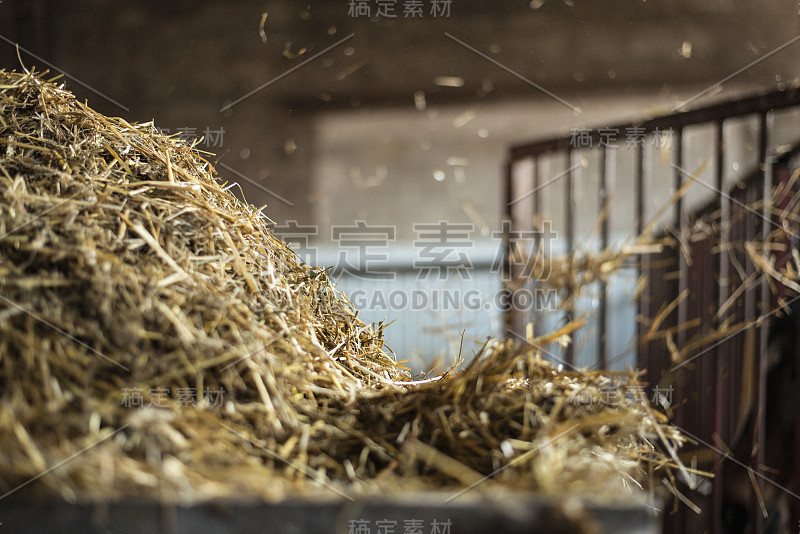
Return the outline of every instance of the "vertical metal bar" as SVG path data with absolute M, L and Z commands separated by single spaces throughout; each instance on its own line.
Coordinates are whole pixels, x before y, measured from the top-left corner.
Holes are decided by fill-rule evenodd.
M 540 168 L 540 162 L 541 156 L 538 155 L 533 158 L 534 173 L 533 178 L 534 195 L 533 196 L 533 213 L 537 215 L 541 214 L 541 201 L 540 178 L 539 174 Z
M 682 245 L 683 234 L 685 223 L 683 198 L 676 202 L 674 217 L 675 231 L 678 237 L 678 245 L 676 251 L 675 263 L 678 269 L 678 288 L 673 297 L 679 297 L 688 287 L 689 271 Z M 676 191 L 680 189 L 684 183 L 683 171 L 684 167 L 684 129 L 679 129 L 676 133 L 674 159 L 675 168 L 674 181 Z M 679 395 L 678 399 L 688 393 L 685 386 L 688 369 L 683 367 L 673 379 L 674 395 Z M 676 324 L 681 325 L 686 323 L 688 315 L 688 297 L 678 303 Z M 683 426 L 687 424 L 686 410 L 680 410 L 676 412 L 675 421 L 678 426 Z M 680 329 L 677 335 L 677 344 L 679 348 L 686 346 L 687 333 L 686 329 Z
M 679 239 L 679 245 L 676 251 L 677 255 L 676 261 L 679 271 L 679 277 L 678 292 L 676 296 L 681 294 L 688 288 L 689 282 L 689 271 L 685 256 L 681 248 L 680 243 L 682 243 L 683 235 L 686 224 L 683 207 L 684 203 L 681 197 L 676 203 L 675 218 L 674 222 L 676 231 Z M 676 191 L 682 187 L 684 182 L 684 153 L 683 149 L 684 139 L 684 132 L 681 128 L 677 133 L 677 142 L 675 154 L 675 166 L 676 166 L 674 178 Z M 677 324 L 685 324 L 688 317 L 688 297 L 679 303 L 678 308 Z M 687 335 L 687 329 L 682 329 L 678 332 L 677 339 L 678 347 L 682 347 L 686 345 Z
M 791 158 L 773 156 L 772 165 L 773 171 L 772 180 L 773 216 L 778 210 L 782 213 L 790 207 L 793 200 L 792 173 L 793 168 Z M 786 246 L 784 250 L 775 252 L 776 267 L 781 268 L 791 261 L 792 251 L 797 249 L 798 241 L 796 237 L 783 235 L 778 242 Z M 770 311 L 782 302 L 789 300 L 794 293 L 790 288 L 783 284 L 778 284 L 770 298 Z M 795 358 L 789 363 L 791 371 L 795 377 L 798 357 L 797 348 L 790 350 L 783 350 L 781 356 L 781 360 Z M 790 525 L 798 525 L 798 500 L 793 498 L 790 513 Z M 777 221 L 796 235 L 797 231 L 797 223 L 788 220 L 791 216 L 787 218 L 782 217 Z M 798 473 L 796 460 L 788 464 L 790 470 L 787 480 L 794 485 Z M 796 426 L 793 446 L 785 450 L 795 453 L 794 458 L 799 458 L 796 454 L 800 441 L 796 436 L 798 430 Z M 775 395 L 767 389 L 768 404 L 775 401 Z M 800 395 L 794 392 L 792 406 L 796 408 Z M 771 445 L 775 446 L 776 435 L 767 435 Z M 798 323 L 796 317 L 792 323 L 794 333 L 798 332 Z M 795 410 L 793 418 L 797 426 L 798 412 Z
M 567 169 L 565 179 L 565 185 L 566 189 L 565 194 L 566 237 L 568 251 L 572 252 L 574 244 L 574 184 L 572 168 L 573 166 L 573 149 L 570 147 L 567 151 Z
M 514 227 L 513 201 L 515 194 L 513 183 L 513 170 L 514 160 L 510 159 L 506 164 L 504 181 L 505 193 L 504 197 L 505 201 L 502 209 L 506 222 L 503 226 L 503 249 L 505 255 L 503 259 L 503 276 L 504 286 L 503 291 L 508 292 L 513 281 L 512 262 L 512 243 L 510 237 Z M 504 327 L 504 333 L 506 338 L 510 337 L 514 327 L 514 320 L 512 307 L 509 299 L 505 299 L 502 312 Z
M 608 186 L 608 177 L 610 164 L 609 151 L 608 146 L 603 146 L 601 150 L 599 196 L 599 213 L 605 214 L 601 222 L 600 233 L 600 250 L 603 251 L 608 247 L 609 241 L 609 220 L 610 214 L 607 209 L 607 205 L 609 197 Z M 607 324 L 607 282 L 601 281 L 600 301 L 598 325 L 599 334 L 598 339 L 598 355 L 597 368 L 606 370 L 607 362 L 606 340 L 608 339 Z
M 681 127 L 674 135 L 675 150 L 674 161 L 675 165 L 682 170 L 683 158 L 683 130 Z M 683 214 L 683 198 L 682 196 L 677 199 L 674 207 L 673 216 L 673 225 L 676 230 L 681 229 L 681 222 Z M 675 168 L 674 179 L 674 188 L 677 192 L 683 185 L 683 173 L 679 170 Z
M 757 444 L 754 470 L 760 473 L 760 466 L 764 465 L 764 449 L 766 442 L 766 419 L 765 415 L 766 403 L 767 356 L 769 321 L 767 320 L 761 323 L 759 332 L 758 375 L 757 408 Z M 761 242 L 766 243 L 770 230 L 767 221 L 771 220 L 769 201 L 771 197 L 772 185 L 772 161 L 767 155 L 768 129 L 768 114 L 763 112 L 760 116 L 759 129 L 759 161 L 763 169 L 763 185 L 762 194 L 763 204 Z M 768 280 L 764 277 L 761 283 L 760 301 L 761 307 L 759 311 L 760 315 L 764 315 L 769 308 L 770 301 L 769 286 Z M 756 534 L 762 534 L 764 526 L 762 514 L 757 514 Z M 764 485 L 760 477 L 757 482 L 763 495 Z
M 539 226 L 536 230 L 533 254 L 538 258 L 545 259 L 550 252 L 544 248 L 544 240 L 548 238 L 549 230 L 545 236 L 545 231 L 544 222 L 541 218 L 542 212 L 542 203 L 541 198 L 543 192 L 540 187 L 541 179 L 542 157 L 540 154 L 533 157 L 533 209 L 534 219 Z M 534 308 L 535 317 L 530 319 L 533 325 L 534 332 L 538 329 L 543 313 L 535 313 L 544 310 L 539 310 L 537 305 Z M 533 278 L 534 299 L 538 299 L 540 294 L 539 290 L 544 288 L 544 282 L 540 282 Z
M 794 407 L 794 445 L 793 449 L 794 455 L 794 460 L 792 463 L 792 474 L 790 479 L 793 484 L 794 489 L 800 488 L 800 388 L 795 387 L 793 407 Z M 800 502 L 796 499 L 792 499 L 791 525 L 796 525 L 800 524 Z M 794 357 L 795 375 L 797 377 L 797 370 L 800 365 L 800 347 L 796 343 L 791 352 L 791 357 Z M 796 314 L 793 322 L 794 332 L 800 332 L 800 314 Z M 794 223 L 793 228 L 796 234 L 799 229 L 798 224 Z
M 634 205 L 635 219 L 634 224 L 637 237 L 642 234 L 644 227 L 644 169 L 643 162 L 644 142 L 635 144 L 634 167 Z M 641 328 L 637 328 L 635 332 L 635 346 L 639 348 L 639 355 L 640 367 L 645 367 L 648 371 L 649 376 L 654 376 L 650 366 L 650 347 L 642 346 L 641 342 L 642 332 Z M 638 298 L 635 304 L 637 317 L 643 316 L 650 317 L 649 303 L 649 299 L 645 298 Z M 641 278 L 648 268 L 646 256 L 639 256 L 637 278 Z M 643 361 L 646 365 L 640 365 Z
M 757 403 L 758 371 L 758 362 L 749 360 L 755 357 L 757 350 L 755 339 L 756 327 L 752 326 L 745 331 L 742 352 L 742 375 L 750 374 L 742 379 L 742 394 L 748 396 L 751 403 Z M 756 317 L 756 292 L 754 288 L 746 287 L 744 294 L 744 303 L 743 318 L 745 322 L 752 323 Z M 746 242 L 753 242 L 757 238 L 754 227 L 754 215 L 744 213 L 737 208 L 738 217 L 743 218 L 741 241 Z M 755 528 L 760 528 L 759 524 L 763 525 L 760 509 L 755 495 L 751 495 L 751 499 L 748 505 L 748 515 L 754 518 Z M 755 272 L 755 266 L 744 252 L 742 260 L 745 265 L 745 273 L 741 283 L 751 279 Z M 748 183 L 743 201 L 745 205 L 752 205 L 757 200 L 754 187 Z M 757 461 L 751 454 L 749 467 L 758 468 Z M 756 438 L 753 434 L 744 437 L 748 440 Z M 758 163 L 760 166 L 762 155 L 760 150 Z M 748 379 L 749 384 L 745 387 L 744 378 Z M 754 443 L 747 442 L 752 451 Z M 748 394 L 752 391 L 752 396 Z
M 725 246 L 729 241 L 729 202 L 728 197 L 725 193 L 725 178 L 724 121 L 720 120 L 717 124 L 715 144 L 716 152 L 716 178 L 715 183 L 718 193 L 718 202 L 720 215 L 718 248 L 719 252 L 717 293 L 716 298 L 717 306 L 719 310 L 728 297 L 728 270 L 729 266 L 728 255 Z M 712 383 L 714 390 L 714 408 L 712 426 L 712 432 L 720 435 L 723 439 L 727 439 L 722 431 L 723 427 L 725 398 L 729 390 L 730 374 L 725 372 L 726 366 L 730 366 L 730 353 L 729 344 L 724 343 L 716 349 L 715 379 Z M 721 534 L 722 498 L 723 486 L 721 462 L 713 480 L 712 508 L 711 529 L 712 534 Z M 720 316 L 715 326 L 718 327 L 724 323 L 724 318 Z
M 527 164 L 534 161 L 523 158 L 512 160 L 509 170 L 507 201 L 509 222 L 507 232 L 506 250 L 508 269 L 507 283 L 505 288 L 506 294 L 505 312 L 506 318 L 505 325 L 508 332 L 519 334 L 524 331 L 526 322 L 526 310 L 517 308 L 514 304 L 514 292 L 530 282 L 525 267 L 515 255 L 516 247 L 522 244 L 521 239 L 530 228 L 532 214 L 528 208 L 529 205 L 520 201 L 530 195 L 531 190 L 536 194 L 535 188 L 529 184 L 535 181 L 535 167 Z
M 682 248 L 684 229 L 686 222 L 684 215 L 684 201 L 680 199 L 676 203 L 675 216 L 675 230 L 678 236 L 678 246 L 676 250 L 676 262 L 679 271 L 678 290 L 674 295 L 674 298 L 682 294 L 687 289 L 689 280 L 689 269 Z M 676 172 L 674 176 L 676 191 L 683 187 L 684 179 L 682 169 L 684 169 L 684 131 L 681 127 L 676 134 L 676 144 L 674 156 L 675 160 Z M 673 378 L 674 397 L 684 398 L 691 393 L 687 390 L 687 374 L 690 370 L 684 366 Z M 676 411 L 675 422 L 677 426 L 697 432 L 697 428 L 691 426 L 687 409 Z M 686 324 L 688 314 L 688 296 L 679 303 L 677 313 L 677 325 Z M 685 509 L 676 522 L 677 529 L 681 532 L 686 531 L 691 519 Z M 677 340 L 679 349 L 686 346 L 687 330 L 682 328 L 678 331 Z
M 574 257 L 574 213 L 575 209 L 574 202 L 574 184 L 572 168 L 573 166 L 573 150 L 571 144 L 567 151 L 567 168 L 565 180 L 565 185 L 566 189 L 565 194 L 566 240 L 568 263 L 568 269 L 572 271 L 572 264 Z M 569 365 L 573 366 L 575 362 L 574 342 L 566 346 L 566 360 Z M 572 304 L 566 312 L 566 317 L 569 322 L 574 318 L 574 310 Z M 571 299 L 574 297 L 573 292 L 575 288 L 569 288 L 570 294 L 567 296 Z
M 644 229 L 644 219 L 645 215 L 644 204 L 644 143 L 637 144 L 635 159 L 635 196 L 636 234 L 641 235 Z
M 534 193 L 532 200 L 532 208 L 533 220 L 538 222 L 540 227 L 535 229 L 533 248 L 531 252 L 533 257 L 539 257 L 544 258 L 547 251 L 543 250 L 544 229 L 541 226 L 540 218 L 541 212 L 541 198 L 539 168 L 540 170 L 540 156 L 532 157 L 532 185 Z M 540 289 L 544 284 L 531 275 L 531 282 L 530 287 L 533 291 L 534 299 L 536 299 Z M 525 323 L 526 329 L 528 322 L 532 323 L 534 330 L 536 327 L 536 319 L 541 315 L 536 304 L 531 311 L 534 315 L 533 317 L 527 317 Z M 531 267 L 530 272 L 535 272 Z M 528 261 L 535 261 L 531 259 Z

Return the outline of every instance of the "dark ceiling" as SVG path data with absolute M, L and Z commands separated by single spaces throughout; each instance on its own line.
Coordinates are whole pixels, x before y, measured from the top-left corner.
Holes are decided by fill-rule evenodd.
M 429 0 L 423 0 L 423 18 L 403 18 L 404 0 L 397 1 L 397 19 L 349 17 L 350 0 L 305 3 L 279 0 L 251 1 L 165 1 L 107 2 L 100 0 L 63 1 L 8 0 L 0 5 L 4 35 L 78 77 L 114 93 L 132 87 L 145 100 L 168 89 L 223 97 L 219 104 L 235 100 L 306 61 L 318 56 L 250 98 L 308 110 L 357 105 L 394 105 L 411 103 L 415 91 L 424 91 L 429 102 L 444 103 L 479 99 L 496 100 L 546 95 L 542 90 L 574 97 L 586 93 L 635 91 L 644 88 L 675 88 L 719 81 L 800 33 L 796 0 L 773 0 L 766 2 L 663 0 L 534 0 L 494 2 L 451 1 L 449 17 L 431 17 Z M 788 49 L 738 75 L 732 82 L 768 86 L 800 76 L 795 50 Z M 433 82 L 439 76 L 463 77 L 463 87 L 440 87 Z M 17 63 L 11 45 L 4 43 L 4 65 Z M 103 64 L 92 70 L 80 60 L 89 57 Z M 263 27 L 266 44 L 258 32 L 263 13 L 268 14 Z M 160 81 L 141 74 L 157 68 Z

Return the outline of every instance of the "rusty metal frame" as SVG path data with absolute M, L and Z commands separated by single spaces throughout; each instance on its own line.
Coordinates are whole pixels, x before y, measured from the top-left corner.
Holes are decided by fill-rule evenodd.
M 641 127 L 647 136 L 670 129 L 677 143 L 674 164 L 683 169 L 684 128 L 699 125 L 715 124 L 714 155 L 716 165 L 715 184 L 720 192 L 724 190 L 724 127 L 727 120 L 752 115 L 759 118 L 758 145 L 758 161 L 761 167 L 745 180 L 760 182 L 759 198 L 768 198 L 772 190 L 773 163 L 767 153 L 769 130 L 769 114 L 776 110 L 800 106 L 800 89 L 793 88 L 642 121 L 622 124 L 609 128 L 618 131 Z M 732 389 L 719 383 L 723 374 L 732 372 L 720 356 L 727 347 L 719 346 L 697 370 L 699 374 L 693 378 L 694 385 L 711 380 L 712 385 L 702 388 L 701 396 L 710 409 L 703 422 L 710 425 L 710 433 L 730 430 Z M 512 174 L 515 163 L 531 158 L 537 184 L 540 157 L 550 154 L 566 154 L 568 170 L 574 154 L 570 135 L 510 147 L 505 184 L 505 213 L 511 231 L 518 227 L 510 206 L 514 195 Z M 706 210 L 720 210 L 722 221 L 719 237 L 727 240 L 729 230 L 727 223 L 731 208 L 730 201 L 721 192 L 710 205 L 690 214 L 684 212 L 684 203 L 680 201 L 674 206 L 672 223 L 679 232 L 684 230 L 688 220 Z M 640 234 L 643 229 L 645 211 L 644 148 L 640 143 L 636 149 L 633 181 L 634 195 L 635 231 Z M 731 295 L 728 280 L 730 266 L 726 254 L 720 254 L 716 264 L 701 266 L 722 282 L 704 300 L 712 299 L 717 306 Z M 758 361 L 754 387 L 759 410 L 765 407 L 766 359 L 759 356 L 766 353 L 769 329 L 764 325 L 758 331 Z M 574 247 L 573 173 L 566 172 L 565 212 L 566 238 L 570 254 Z M 647 379 L 655 380 L 664 366 L 669 366 L 663 355 L 656 354 L 638 344 L 638 366 L 648 369 Z M 597 355 L 602 369 L 607 360 L 605 344 L 608 325 L 608 305 L 603 285 L 598 319 L 599 329 Z M 758 303 L 768 303 L 770 299 L 769 287 L 765 279 L 757 290 L 748 291 L 744 297 L 745 319 L 758 316 Z M 711 533 L 721 532 L 721 478 L 714 481 L 715 489 L 709 503 L 713 511 L 706 527 Z M 601 213 L 608 199 L 609 157 L 607 146 L 600 146 L 600 160 L 600 195 L 598 200 Z M 678 258 L 679 282 L 671 290 L 675 296 L 691 284 L 689 267 L 679 253 Z M 519 310 L 508 309 L 506 327 L 513 332 L 523 321 Z M 685 320 L 690 312 L 690 303 L 686 299 L 678 307 L 676 321 Z M 673 530 L 677 532 L 689 527 L 688 518 L 669 521 Z M 758 447 L 752 459 L 752 467 L 757 468 L 763 464 L 763 447 Z M 769 230 L 763 223 L 757 236 L 752 224 L 747 238 L 765 238 Z M 601 243 L 604 248 L 608 245 L 608 224 L 606 220 L 601 227 Z M 765 436 L 764 418 L 760 417 L 757 430 L 758 442 L 763 443 Z M 639 315 L 652 316 L 651 303 L 639 303 Z M 535 189 L 531 200 L 535 214 L 540 206 L 540 191 Z M 675 170 L 674 186 L 676 190 L 684 183 L 680 171 Z M 592 147 L 601 141 L 600 131 L 591 130 Z M 640 270 L 649 271 L 651 259 L 641 257 Z M 792 525 L 800 521 L 800 506 L 794 506 Z M 800 466 L 795 466 L 794 480 L 800 490 Z M 506 254 L 507 272 L 513 274 L 507 249 Z M 755 532 L 763 532 L 763 521 L 759 521 Z M 573 363 L 574 354 L 570 350 L 567 355 L 569 363 Z M 682 331 L 679 343 L 686 341 L 687 333 Z M 772 217 L 765 204 L 763 216 Z M 688 423 L 680 416 L 679 425 Z M 703 295 L 697 297 L 703 306 Z M 800 451 L 800 439 L 795 447 Z

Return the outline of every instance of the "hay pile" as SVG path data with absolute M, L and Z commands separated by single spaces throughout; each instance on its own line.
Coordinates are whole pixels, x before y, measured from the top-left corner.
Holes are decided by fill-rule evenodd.
M 549 343 L 562 341 L 579 323 L 525 345 L 490 340 L 465 370 L 436 379 L 415 382 L 383 349 L 383 325 L 365 325 L 320 269 L 307 266 L 267 230 L 269 222 L 255 207 L 239 201 L 217 181 L 213 167 L 193 148 L 158 133 L 152 123 L 134 125 L 98 114 L 58 86 L 36 75 L 0 71 L 0 446 L 0 494 L 13 491 L 47 469 L 60 465 L 21 491 L 38 490 L 69 498 L 117 498 L 136 495 L 191 502 L 221 496 L 279 499 L 290 493 L 332 490 L 346 495 L 385 488 L 418 489 L 466 487 L 501 469 L 478 488 L 501 484 L 547 492 L 593 492 L 636 488 L 662 469 L 670 477 L 682 437 L 650 409 L 633 374 L 610 378 L 600 373 L 565 373 L 536 356 Z M 610 391 L 627 402 L 605 403 Z

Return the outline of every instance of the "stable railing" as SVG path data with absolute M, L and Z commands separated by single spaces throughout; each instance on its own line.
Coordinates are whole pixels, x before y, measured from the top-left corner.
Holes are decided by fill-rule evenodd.
M 768 477 L 763 472 L 766 439 L 768 320 L 723 341 L 703 343 L 685 355 L 684 365 L 673 362 L 666 342 L 646 339 L 647 325 L 670 301 L 678 304 L 663 319 L 660 329 L 672 330 L 674 346 L 680 349 L 728 320 L 738 323 L 763 317 L 778 304 L 764 276 L 753 285 L 758 270 L 743 251 L 743 242 L 765 241 L 773 223 L 797 226 L 797 221 L 777 220 L 768 203 L 775 185 L 788 184 L 797 150 L 784 146 L 800 138 L 800 92 L 795 88 L 633 123 L 595 129 L 576 129 L 568 136 L 511 147 L 505 185 L 506 216 L 510 223 L 506 237 L 506 274 L 509 290 L 541 282 L 527 278 L 513 251 L 521 247 L 534 256 L 538 248 L 549 246 L 552 252 L 563 252 L 569 263 L 579 256 L 620 244 L 624 234 L 639 236 L 653 219 L 655 235 L 674 237 L 675 246 L 641 256 L 630 266 L 649 281 L 633 304 L 638 323 L 628 329 L 634 332 L 631 347 L 639 368 L 647 369 L 646 378 L 651 387 L 670 392 L 675 423 L 702 441 L 696 448 L 687 447 L 687 461 L 694 450 L 701 466 L 716 472 L 711 494 L 688 493 L 703 511 L 698 515 L 684 511 L 666 517 L 665 532 L 723 532 L 722 454 L 702 455 L 732 441 L 747 415 L 742 397 L 752 390 L 756 445 L 750 461 L 762 493 Z M 608 281 L 597 281 L 592 306 L 581 306 L 577 298 L 569 308 L 556 314 L 556 321 L 587 314 L 594 317 L 592 336 L 554 356 L 569 365 L 613 368 L 615 355 L 609 353 L 610 341 L 619 330 L 618 312 L 609 300 Z M 553 324 L 553 310 L 523 311 L 508 307 L 505 325 L 508 336 L 519 336 L 529 323 L 543 327 Z M 695 173 L 698 177 L 686 193 L 660 214 L 657 209 Z M 543 243 L 542 219 L 550 219 L 559 237 L 554 243 Z M 749 505 L 756 532 L 763 532 L 764 520 L 755 501 Z M 686 242 L 682 239 L 699 226 L 706 225 L 706 238 Z M 795 494 L 800 487 L 800 468 L 795 466 L 787 489 Z M 792 498 L 792 528 L 800 522 L 799 500 Z M 599 222 L 592 231 L 580 236 L 589 218 Z M 613 131 L 625 138 L 609 143 Z M 795 438 L 794 451 L 800 454 L 800 439 Z M 711 181 L 705 180 L 704 168 L 710 169 Z M 594 346 L 587 358 L 586 344 Z M 796 395 L 794 406 L 800 406 L 800 395 Z M 669 131 L 671 143 L 662 142 Z

